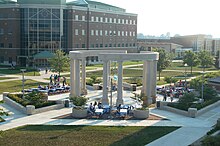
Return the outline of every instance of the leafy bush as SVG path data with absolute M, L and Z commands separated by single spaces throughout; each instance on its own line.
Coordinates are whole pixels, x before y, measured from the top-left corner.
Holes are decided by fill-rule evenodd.
M 26 107 L 28 105 L 33 105 L 36 107 L 34 108 L 39 108 L 52 105 L 56 104 L 56 102 L 54 101 L 46 101 L 46 96 L 44 94 L 36 92 L 35 92 L 25 95 L 25 97 L 23 100 L 22 95 L 23 94 L 9 94 L 8 97 L 18 103 Z
M 74 96 L 76 97 L 72 97 L 71 96 L 70 101 L 72 101 L 74 105 L 79 106 L 85 105 L 86 101 L 87 103 L 87 98 L 86 98 L 82 96 Z
M 202 146 L 219 146 L 220 144 L 220 135 L 216 136 L 209 136 L 205 138 L 202 142 Z
M 165 82 L 170 83 L 175 83 L 179 80 L 175 78 L 170 76 L 166 76 L 164 79 Z
M 217 97 L 218 93 L 217 95 L 216 89 L 215 91 L 212 87 L 206 86 L 204 86 L 203 96 L 205 101 L 208 100 L 210 100 L 216 97 Z

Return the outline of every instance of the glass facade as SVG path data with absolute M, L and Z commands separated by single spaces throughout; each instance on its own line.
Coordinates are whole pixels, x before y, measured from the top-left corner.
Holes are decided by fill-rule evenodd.
M 59 48 L 61 47 L 60 41 L 61 37 L 60 29 L 61 25 L 60 16 L 60 9 L 53 9 L 33 8 L 25 8 L 21 10 L 22 21 L 21 24 L 21 30 L 22 34 L 21 39 L 21 47 L 22 45 L 21 55 L 26 56 L 29 60 L 34 55 L 42 51 L 48 51 L 53 52 Z

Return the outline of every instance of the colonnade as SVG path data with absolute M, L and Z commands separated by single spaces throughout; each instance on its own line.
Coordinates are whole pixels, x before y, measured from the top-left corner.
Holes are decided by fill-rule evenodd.
M 147 97 L 146 104 L 151 104 L 152 102 L 152 97 L 156 97 L 156 91 L 157 69 L 157 61 L 159 57 L 159 54 L 154 52 L 131 53 L 121 52 L 102 53 L 102 51 L 98 52 L 97 50 L 96 54 L 103 62 L 103 92 L 102 103 L 105 104 L 109 104 L 108 93 L 109 90 L 113 90 L 111 88 L 110 82 L 111 68 L 111 62 L 112 60 L 117 61 L 118 65 L 117 96 L 116 105 L 123 104 L 123 65 L 123 61 L 132 60 L 142 60 L 144 61 L 143 66 L 143 82 L 142 93 L 144 97 Z M 70 97 L 79 96 L 83 93 L 86 93 L 86 60 L 87 55 L 82 56 L 84 54 L 79 51 L 71 51 L 70 54 L 71 61 L 70 70 L 70 87 L 71 85 Z M 80 61 L 82 65 L 82 74 L 81 83 L 80 81 Z

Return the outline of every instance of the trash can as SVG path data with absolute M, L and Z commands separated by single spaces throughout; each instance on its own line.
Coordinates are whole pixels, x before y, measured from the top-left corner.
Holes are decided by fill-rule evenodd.
M 65 101 L 65 107 L 69 107 L 70 105 L 70 101 L 71 100 L 67 99 Z
M 136 84 L 132 84 L 132 91 L 136 91 L 137 85 Z
M 157 108 L 160 108 L 160 101 L 156 101 L 156 104 Z

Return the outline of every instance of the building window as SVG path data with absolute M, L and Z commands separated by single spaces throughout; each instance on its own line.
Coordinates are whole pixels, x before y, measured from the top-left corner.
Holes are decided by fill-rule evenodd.
M 109 47 L 112 47 L 112 44 L 109 44 Z
M 94 56 L 91 57 L 91 62 L 94 62 Z
M 107 23 L 108 22 L 108 18 L 105 18 L 105 22 Z
M 102 36 L 102 30 L 100 30 L 100 36 Z
M 108 44 L 105 44 L 105 47 L 108 47 Z
M 108 32 L 109 31 L 105 30 L 105 36 L 108 36 Z
M 94 21 L 94 17 L 92 15 L 91 20 L 92 21 Z
M 135 32 L 133 32 L 133 36 L 135 36 Z
M 127 30 L 125 33 L 126 37 L 128 34 Z
M 82 29 L 82 35 L 85 35 L 85 31 L 86 30 Z
M 103 22 L 103 17 L 100 17 L 100 22 Z
M 124 36 L 124 31 L 122 31 L 122 36 Z
M 126 43 L 126 47 L 128 47 L 128 43 Z
M 100 47 L 99 46 L 99 44 L 96 44 L 96 48 Z
M 94 30 L 91 30 L 91 34 L 93 37 L 94 33 Z
M 112 31 L 110 29 L 109 34 L 111 37 L 112 35 Z
M 12 57 L 9 57 L 9 64 L 13 63 L 12 62 Z
M 118 48 L 119 47 L 122 45 L 118 44 Z
M 10 48 L 12 48 L 12 43 L 9 43 L 8 46 Z
M 78 35 L 78 29 L 75 29 L 75 35 Z
M 120 36 L 120 31 L 118 31 L 118 36 Z
M 130 24 L 132 24 L 132 20 L 130 20 Z
M 4 63 L 4 56 L 1 56 L 0 58 L 0 62 L 3 63 Z
M 85 44 L 82 44 L 82 48 L 85 48 Z
M 0 48 L 4 48 L 4 43 L 0 43 Z
M 0 28 L 0 35 L 3 35 L 4 33 L 4 29 L 2 28 Z
M 135 43 L 133 43 L 133 47 L 135 47 Z
M 118 21 L 119 25 L 121 22 L 121 20 L 119 18 Z
M 126 24 L 128 24 L 128 20 L 126 18 Z
M 96 22 L 99 22 L 99 17 L 96 17 Z
M 94 44 L 91 44 L 91 48 L 94 48 Z
M 96 30 L 96 36 L 98 36 L 98 30 Z
M 104 47 L 103 46 L 103 44 L 100 44 L 100 48 Z
M 134 26 L 136 23 L 136 21 L 134 19 L 133 22 Z
M 114 18 L 114 23 L 116 23 L 116 18 Z
M 82 16 L 82 21 L 85 21 L 85 16 Z
M 98 56 L 94 57 L 96 58 L 96 62 L 100 61 L 98 60 Z
M 78 15 L 75 15 L 75 20 L 78 21 Z
M 116 31 L 113 31 L 113 35 L 116 36 Z
M 114 44 L 114 47 L 116 47 L 116 44 Z
M 132 32 L 131 31 L 129 36 L 132 36 Z
M 77 47 L 75 48 L 79 48 L 79 44 L 74 45 Z
M 109 18 L 109 23 L 112 23 L 112 18 Z
M 122 47 L 124 47 L 124 43 L 122 43 Z
M 132 47 L 132 43 L 130 43 L 130 47 Z
M 124 24 L 124 19 L 122 19 L 122 24 Z

